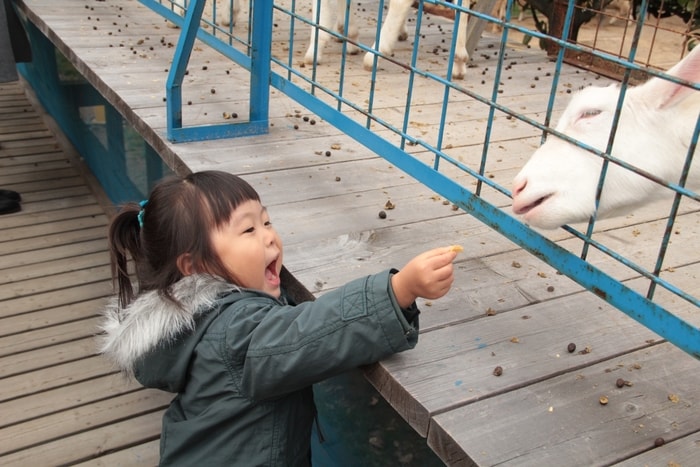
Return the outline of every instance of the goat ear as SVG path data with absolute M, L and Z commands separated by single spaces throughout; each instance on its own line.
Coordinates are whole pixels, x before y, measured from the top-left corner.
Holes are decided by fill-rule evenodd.
M 645 96 L 658 108 L 668 108 L 674 106 L 697 91 L 687 86 L 670 81 L 661 78 L 655 77 L 643 85 Z M 693 83 L 700 82 L 700 46 L 694 48 L 686 57 L 666 72 L 667 74 Z

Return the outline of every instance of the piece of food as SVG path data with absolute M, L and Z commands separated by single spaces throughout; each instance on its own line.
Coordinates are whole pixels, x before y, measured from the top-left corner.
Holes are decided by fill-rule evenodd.
M 458 253 L 463 251 L 465 249 L 460 245 L 453 245 L 450 247 L 451 251 L 457 252 Z

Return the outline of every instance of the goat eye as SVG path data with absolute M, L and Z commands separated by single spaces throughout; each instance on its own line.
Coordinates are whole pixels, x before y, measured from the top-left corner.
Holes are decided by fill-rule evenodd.
M 582 118 L 588 118 L 593 117 L 599 115 L 602 111 L 599 109 L 589 109 L 584 111 L 583 111 L 580 116 Z

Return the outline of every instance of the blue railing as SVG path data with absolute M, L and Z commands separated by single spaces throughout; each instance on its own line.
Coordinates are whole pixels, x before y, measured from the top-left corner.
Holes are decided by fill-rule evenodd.
M 248 2 L 249 20 L 245 26 L 217 26 L 216 8 L 202 19 L 205 1 L 190 0 L 184 18 L 177 13 L 180 3 L 169 0 L 140 0 L 182 29 L 167 83 L 168 135 L 172 142 L 259 134 L 267 131 L 269 87 L 275 88 L 453 203 L 661 336 L 695 357 L 700 359 L 700 330 L 654 300 L 656 288 L 662 288 L 695 308 L 700 308 L 700 298 L 660 276 L 681 199 L 700 201 L 700 196 L 679 183 L 669 183 L 613 157 L 607 152 L 598 151 L 557 132 L 550 127 L 566 51 L 584 52 L 625 68 L 621 87 L 626 88 L 632 72 L 643 71 L 650 75 L 673 79 L 661 71 L 634 63 L 634 56 L 644 16 L 640 11 L 630 54 L 624 58 L 517 25 L 511 21 L 513 1 L 508 1 L 504 19 L 495 18 L 483 8 L 471 8 L 438 0 L 425 0 L 419 4 L 410 57 L 393 57 L 351 39 L 329 27 L 317 25 L 321 15 L 312 16 L 307 2 L 258 0 Z M 486 175 L 496 116 L 503 116 L 528 128 L 530 137 L 550 133 L 571 141 L 603 159 L 603 169 L 598 189 L 598 200 L 608 164 L 615 164 L 643 175 L 675 192 L 675 198 L 654 266 L 645 268 L 593 238 L 596 219 L 592 218 L 584 232 L 565 225 L 565 230 L 582 243 L 580 254 L 575 254 L 535 231 L 485 199 L 483 192 L 487 190 L 505 199 L 511 196 L 510 190 Z M 187 126 L 182 120 L 181 86 L 195 37 L 209 45 L 251 73 L 249 121 L 223 125 Z M 446 69 L 438 69 L 419 60 L 418 52 L 424 39 L 421 24 L 424 7 L 435 6 L 452 11 L 455 16 L 468 16 L 503 27 L 496 55 L 491 87 L 486 82 L 481 91 L 444 76 L 451 76 L 453 52 L 449 52 Z M 506 61 L 508 37 L 515 33 L 521 33 L 532 39 L 548 41 L 558 47 L 552 66 L 551 85 L 543 123 L 522 111 L 503 103 L 501 83 L 508 65 Z M 470 103 L 488 106 L 483 139 L 475 142 L 484 145 L 477 165 L 464 163 L 448 143 L 448 123 L 455 108 L 454 95 L 459 95 Z M 427 81 L 441 98 L 437 136 L 432 141 L 411 130 L 412 105 L 418 91 L 418 79 L 424 86 Z M 408 74 L 404 114 L 398 119 L 382 112 L 376 89 L 382 77 L 379 62 Z M 339 72 L 333 80 L 320 76 L 316 64 L 299 67 L 299 51 L 304 52 L 309 40 L 319 40 L 320 33 L 327 33 L 343 41 L 341 54 L 332 59 Z M 374 54 L 374 66 L 367 73 L 367 99 L 357 100 L 358 93 L 348 91 L 349 45 L 357 46 L 362 53 Z M 649 281 L 648 293 L 641 293 L 586 260 L 592 247 Z M 376 4 L 377 39 L 384 16 L 384 0 L 362 3 L 366 9 Z M 473 191 L 448 174 L 447 168 L 465 174 L 477 184 Z M 355 6 L 348 0 L 339 22 L 345 32 L 349 30 L 349 12 Z M 570 31 L 575 2 L 568 2 L 562 31 Z M 688 173 L 698 137 L 697 128 L 690 146 L 682 181 Z M 273 41 L 286 43 L 290 48 L 283 53 L 271 53 Z M 273 15 L 276 23 L 286 22 L 280 33 L 273 29 Z M 448 50 L 455 51 L 456 37 L 453 33 Z M 699 89 L 699 83 L 685 83 Z M 224 12 L 233 10 L 230 2 Z

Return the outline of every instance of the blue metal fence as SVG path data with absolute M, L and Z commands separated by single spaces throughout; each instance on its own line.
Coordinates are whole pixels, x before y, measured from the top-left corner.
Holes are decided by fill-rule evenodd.
M 139 0 L 183 28 L 167 84 L 168 136 L 173 141 L 239 136 L 267 132 L 269 87 L 274 87 L 456 205 L 696 358 L 700 358 L 700 330 L 654 299 L 659 288 L 667 291 L 691 309 L 700 308 L 700 297 L 660 276 L 680 202 L 697 203 L 700 196 L 680 184 L 655 180 L 676 193 L 654 266 L 644 267 L 594 237 L 595 217 L 581 231 L 568 226 L 562 227 L 580 242 L 580 250 L 569 251 L 521 222 L 499 205 L 512 196 L 509 187 L 494 181 L 486 170 L 493 164 L 493 133 L 499 129 L 495 122 L 507 119 L 517 131 L 536 138 L 557 132 L 549 126 L 556 109 L 555 100 L 567 93 L 563 65 L 569 54 L 585 54 L 621 69 L 623 90 L 641 72 L 673 80 L 660 69 L 634 62 L 649 1 L 642 1 L 633 29 L 632 45 L 624 55 L 615 55 L 572 40 L 570 32 L 580 27 L 576 2 L 548 2 L 563 8 L 560 15 L 549 13 L 550 31 L 557 29 L 562 34 L 546 33 L 511 20 L 519 5 L 507 0 L 502 18 L 494 13 L 495 1 L 481 0 L 471 8 L 459 1 L 424 0 L 412 14 L 412 50 L 405 55 L 384 53 L 341 31 L 352 31 L 352 21 L 376 21 L 372 38 L 378 44 L 389 1 L 362 1 L 363 19 L 355 17 L 358 6 L 349 0 L 340 3 L 334 23 L 325 25 L 320 9 L 311 7 L 311 0 L 255 0 L 239 6 L 226 1 L 189 0 Z M 194 128 L 182 120 L 180 89 L 195 36 L 251 72 L 250 121 Z M 515 34 L 547 44 L 552 63 L 548 75 L 549 93 L 535 111 L 511 106 L 503 85 L 505 72 L 511 65 L 508 43 Z M 453 29 L 431 54 L 441 59 L 426 60 L 425 42 L 431 33 L 425 17 L 437 10 L 457 20 L 469 16 L 467 49 L 473 57 L 484 25 L 496 25 L 503 31 L 491 34 L 493 48 L 487 49 L 489 64 L 480 75 L 453 80 L 454 52 L 459 43 L 457 28 L 445 22 L 445 29 Z M 481 146 L 479 158 L 467 164 L 450 142 L 453 137 L 450 121 L 468 105 L 483 105 L 483 123 L 475 122 L 476 131 L 471 146 Z M 641 277 L 648 282 L 646 294 L 586 261 L 592 248 L 633 272 L 626 277 Z M 380 91 L 384 76 L 394 73 L 405 74 L 405 97 L 402 102 L 403 115 L 387 112 Z M 420 99 L 438 108 L 434 134 L 426 135 L 415 129 L 413 103 Z M 609 163 L 640 172 L 634 167 L 572 139 L 573 143 L 604 159 L 598 195 Z M 350 48 L 357 48 L 371 66 L 365 73 L 362 86 L 354 86 L 360 60 L 349 55 Z M 221 16 L 229 16 L 241 6 L 249 13 L 243 24 L 220 26 Z M 325 33 L 343 42 L 332 52 L 323 49 L 320 40 Z M 688 175 L 698 136 L 697 128 L 690 145 L 683 175 Z M 313 63 L 302 63 L 309 41 L 317 41 Z M 338 73 L 320 73 L 323 66 L 332 67 Z M 178 10 L 186 5 L 188 13 L 183 17 Z M 285 48 L 273 50 L 273 44 L 285 44 Z M 685 83 L 699 90 L 699 83 Z

